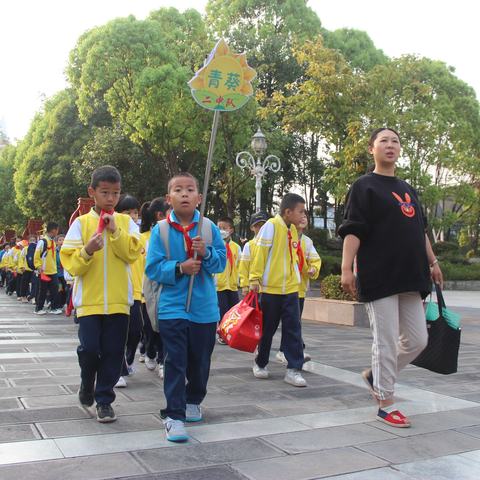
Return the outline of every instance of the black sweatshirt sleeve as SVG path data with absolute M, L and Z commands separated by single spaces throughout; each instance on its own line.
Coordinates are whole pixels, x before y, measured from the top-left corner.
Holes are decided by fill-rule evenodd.
M 355 182 L 350 189 L 347 196 L 344 217 L 343 221 L 338 230 L 339 236 L 343 238 L 350 234 L 358 237 L 361 241 L 366 239 L 370 232 L 370 224 L 371 220 L 367 212 L 369 211 L 368 199 L 368 195 L 365 189 L 362 188 L 359 182 Z

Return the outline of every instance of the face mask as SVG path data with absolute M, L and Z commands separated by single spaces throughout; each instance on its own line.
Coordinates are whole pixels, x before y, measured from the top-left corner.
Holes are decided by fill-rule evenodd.
M 223 240 L 224 240 L 230 237 L 230 233 L 224 230 L 220 230 L 220 233 Z
M 141 224 L 141 218 L 139 218 L 136 220 L 136 223 L 139 227 Z

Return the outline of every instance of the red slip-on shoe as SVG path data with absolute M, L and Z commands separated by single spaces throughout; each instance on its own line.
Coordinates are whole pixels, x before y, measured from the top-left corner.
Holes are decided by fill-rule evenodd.
M 400 411 L 396 410 L 389 413 L 385 411 L 380 408 L 377 414 L 376 419 L 384 423 L 393 427 L 400 428 L 409 428 L 411 425 L 407 417 L 404 416 Z

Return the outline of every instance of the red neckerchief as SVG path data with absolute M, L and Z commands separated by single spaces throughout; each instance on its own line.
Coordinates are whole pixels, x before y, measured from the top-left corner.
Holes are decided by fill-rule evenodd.
M 45 239 L 47 242 L 47 253 L 49 249 L 50 250 L 52 251 L 52 256 L 54 261 L 56 261 L 56 252 L 54 240 L 50 240 L 51 242 L 50 246 L 48 246 L 48 242 L 49 238 L 48 237 Z
M 114 210 L 108 211 L 106 211 L 102 209 L 100 213 L 99 223 L 98 224 L 96 233 L 100 234 L 103 233 L 104 230 L 106 225 L 103 218 L 105 214 L 113 215 L 114 214 Z
M 226 242 L 225 247 L 226 245 L 227 259 L 230 265 L 230 269 L 232 272 L 233 268 L 233 263 L 234 259 L 233 258 L 233 254 L 231 248 L 229 244 L 231 242 Z
M 192 223 L 186 227 L 184 227 L 178 223 L 172 220 L 169 213 L 167 218 L 167 222 L 176 230 L 182 233 L 185 241 L 187 256 L 191 259 L 194 255 L 192 246 L 193 244 L 192 240 L 188 234 L 188 232 L 192 230 L 195 226 L 197 222 Z
M 301 275 L 305 262 L 305 258 L 303 250 L 301 244 L 301 237 L 300 237 L 297 245 L 297 249 L 298 263 L 300 273 Z
M 290 263 L 291 269 L 292 267 L 293 261 L 292 244 L 292 234 L 290 229 L 289 227 L 287 232 L 288 240 L 288 244 L 290 256 L 291 260 Z

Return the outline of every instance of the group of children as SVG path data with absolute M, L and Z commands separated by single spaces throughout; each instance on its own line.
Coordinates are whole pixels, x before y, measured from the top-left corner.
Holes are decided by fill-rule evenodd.
M 17 301 L 24 303 L 30 302 L 35 304 L 34 314 L 42 315 L 49 313 L 57 315 L 62 314 L 69 295 L 69 286 L 65 280 L 62 266 L 60 260 L 59 253 L 64 236 L 58 234 L 59 228 L 58 224 L 54 222 L 48 222 L 46 230 L 46 234 L 39 239 L 36 234 L 31 234 L 27 240 L 17 239 L 2 246 L 0 252 L 0 286 L 5 286 L 6 295 L 16 294 Z M 49 305 L 48 310 L 44 308 L 47 300 Z
M 217 325 L 225 313 L 239 301 L 239 287 L 245 293 L 250 289 L 262 293 L 260 302 L 264 313 L 264 330 L 253 368 L 254 377 L 265 380 L 269 375 L 267 365 L 273 336 L 282 320 L 282 342 L 280 358 L 287 363 L 286 382 L 297 387 L 307 386 L 300 372 L 305 360 L 300 321 L 303 299 L 309 279 L 318 277 L 321 261 L 310 239 L 301 233 L 306 224 L 305 201 L 297 194 L 287 194 L 282 200 L 279 215 L 271 219 L 261 211 L 251 216 L 250 227 L 255 236 L 242 250 L 233 240 L 234 221 L 227 217 L 220 218 L 217 225 L 204 217 L 200 233 L 198 205 L 201 201 L 198 180 L 189 173 L 179 173 L 169 180 L 166 198 L 156 198 L 140 207 L 136 199 L 128 195 L 121 196 L 121 175 L 115 167 L 103 166 L 93 172 L 88 192 L 96 203 L 91 211 L 73 220 L 59 252 L 55 244 L 59 226 L 48 224 L 46 236 L 35 246 L 35 269 L 38 275 L 37 313 L 45 311 L 43 301 L 48 290 L 54 310 L 58 281 L 57 259 L 74 281 L 71 297 L 79 324 L 79 344 L 77 351 L 81 373 L 81 382 L 78 394 L 81 405 L 90 408 L 96 403 L 97 420 L 102 423 L 116 421 L 112 404 L 115 399 L 114 387 L 126 386 L 126 377 L 134 372 L 134 358 L 140 343 L 140 358 L 150 370 L 156 369 L 164 380 L 165 408 L 160 411 L 168 440 L 177 442 L 189 439 L 184 424 L 202 420 L 201 404 L 207 392 L 211 357 L 215 344 Z M 155 286 L 154 309 L 149 311 L 152 293 L 144 287 L 147 282 Z M 194 275 L 190 309 L 186 309 L 189 280 Z

